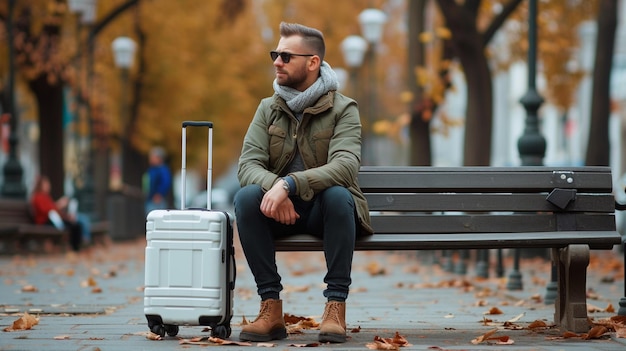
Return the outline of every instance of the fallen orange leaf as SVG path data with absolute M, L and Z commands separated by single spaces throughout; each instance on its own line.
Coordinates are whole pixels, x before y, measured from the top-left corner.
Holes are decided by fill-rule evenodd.
M 570 331 L 567 331 L 563 333 L 563 338 L 569 338 L 580 337 L 580 335 Z
M 371 276 L 383 275 L 387 274 L 386 270 L 385 268 L 380 266 L 378 262 L 372 261 L 374 262 L 370 262 L 367 266 L 367 270 Z
M 500 309 L 496 307 L 492 307 L 489 311 L 484 314 L 495 315 L 503 314 L 503 313 Z
M 396 350 L 400 347 L 412 346 L 408 342 L 405 337 L 401 335 L 396 331 L 394 337 L 390 338 L 383 338 L 379 336 L 375 336 L 373 342 L 365 344 L 368 349 L 379 350 Z
M 315 319 L 309 317 L 297 316 L 285 313 L 284 316 L 285 324 L 290 325 L 299 325 L 304 328 L 309 329 L 315 328 L 319 327 L 319 323 L 315 321 Z
M 3 330 L 6 332 L 21 330 L 28 330 L 39 323 L 39 319 L 25 312 L 20 318 L 14 321 L 11 327 L 7 327 Z
M 486 333 L 476 338 L 471 341 L 472 344 L 477 344 L 481 343 L 486 340 L 490 337 L 497 332 L 498 329 L 492 329 Z
M 615 313 L 615 310 L 612 304 L 610 302 L 605 309 L 605 312 L 611 313 Z
M 616 324 L 615 328 L 616 336 L 618 338 L 626 338 L 626 326 L 618 326 Z
M 146 338 L 150 340 L 162 340 L 161 336 L 152 332 L 148 332 L 146 335 Z
M 582 334 L 582 339 L 588 340 L 591 339 L 597 339 L 599 338 L 608 332 L 607 328 L 603 326 L 595 326 L 586 334 Z
M 530 329 L 543 328 L 547 327 L 547 324 L 543 321 L 539 320 L 535 320 L 535 321 L 528 325 L 529 330 Z
M 24 292 L 38 292 L 38 288 L 33 285 L 26 285 L 22 287 L 21 291 Z

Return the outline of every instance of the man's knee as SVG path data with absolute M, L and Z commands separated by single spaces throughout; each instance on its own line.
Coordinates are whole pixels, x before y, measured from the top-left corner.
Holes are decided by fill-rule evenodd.
M 263 196 L 263 191 L 261 187 L 257 185 L 248 185 L 238 190 L 234 197 L 234 205 L 236 213 L 242 214 L 249 210 L 258 210 L 261 201 Z
M 341 205 L 345 205 L 346 208 L 354 208 L 354 200 L 350 192 L 347 188 L 340 186 L 334 186 L 325 190 L 322 194 L 322 199 L 325 203 L 330 204 L 334 207 L 345 207 Z

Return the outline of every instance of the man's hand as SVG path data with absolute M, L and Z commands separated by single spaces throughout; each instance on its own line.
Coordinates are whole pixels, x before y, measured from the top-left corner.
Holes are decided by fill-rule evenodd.
M 295 223 L 299 216 L 295 211 L 292 201 L 289 198 L 287 193 L 281 184 L 285 181 L 280 180 L 268 191 L 265 194 L 262 200 L 260 208 L 262 213 L 266 216 L 275 220 L 280 223 L 291 225 Z

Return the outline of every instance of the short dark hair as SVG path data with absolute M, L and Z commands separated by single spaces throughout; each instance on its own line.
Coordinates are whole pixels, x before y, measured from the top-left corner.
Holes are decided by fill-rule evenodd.
M 280 33 L 281 37 L 287 37 L 295 35 L 303 37 L 303 42 L 307 48 L 311 49 L 323 62 L 325 54 L 325 46 L 324 37 L 322 32 L 314 28 L 309 27 L 296 23 L 292 23 L 280 22 Z

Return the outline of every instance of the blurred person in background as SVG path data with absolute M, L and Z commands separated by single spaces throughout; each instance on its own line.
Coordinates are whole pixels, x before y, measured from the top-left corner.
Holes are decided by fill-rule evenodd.
M 172 177 L 171 172 L 168 166 L 165 162 L 165 150 L 160 147 L 153 147 L 149 153 L 149 167 L 144 176 L 143 185 L 145 195 L 146 193 L 145 212 L 146 216 L 150 211 L 158 209 L 167 209 L 169 205 L 169 198 L 172 186 Z
M 74 199 L 64 196 L 55 201 L 50 194 L 51 188 L 51 184 L 49 178 L 43 174 L 37 177 L 33 191 L 30 199 L 30 203 L 33 213 L 33 219 L 35 224 L 46 225 L 53 225 L 59 229 L 68 229 L 70 234 L 69 242 L 73 251 L 79 251 L 82 245 L 86 245 L 91 241 L 90 228 L 90 219 L 85 215 L 77 212 L 77 204 Z

